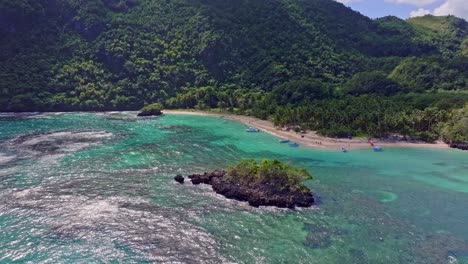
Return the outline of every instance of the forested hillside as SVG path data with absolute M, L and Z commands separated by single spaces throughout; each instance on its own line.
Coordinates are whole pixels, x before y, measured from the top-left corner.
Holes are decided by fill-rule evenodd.
M 272 119 L 280 126 L 300 126 L 333 136 L 356 135 L 384 136 L 397 133 L 431 141 L 443 136 L 449 141 L 455 138 L 459 141 L 467 140 L 468 131 L 450 130 L 442 127 L 468 119 L 458 118 L 468 100 L 468 23 L 460 18 L 427 16 L 404 21 L 393 16 L 372 20 L 332 0 L 14 0 L 0 0 L 0 111 L 17 111 L 127 110 L 140 108 L 146 104 L 159 102 L 170 108 L 221 108 Z

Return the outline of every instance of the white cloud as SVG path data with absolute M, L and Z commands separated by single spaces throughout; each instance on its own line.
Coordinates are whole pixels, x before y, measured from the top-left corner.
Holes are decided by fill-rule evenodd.
M 410 17 L 417 17 L 424 16 L 432 13 L 428 10 L 423 8 L 419 8 L 418 10 L 413 11 L 410 13 Z
M 433 4 L 439 0 L 385 0 L 386 2 L 398 4 L 407 4 L 416 6 L 421 7 L 426 6 L 432 4 Z
M 425 15 L 432 14 L 436 16 L 441 16 L 452 15 L 463 18 L 468 21 L 468 0 L 384 0 L 385 2 L 397 4 L 404 4 L 416 6 L 420 8 L 411 12 L 410 17 L 424 16 Z M 336 1 L 344 4 L 348 4 L 354 2 L 360 2 L 364 0 L 336 0 Z M 435 6 L 439 5 L 432 12 L 427 9 L 429 5 Z
M 442 5 L 436 8 L 433 12 L 434 15 L 439 16 L 448 15 L 452 15 L 463 18 L 467 20 L 468 20 L 468 5 L 467 0 L 446 0 Z

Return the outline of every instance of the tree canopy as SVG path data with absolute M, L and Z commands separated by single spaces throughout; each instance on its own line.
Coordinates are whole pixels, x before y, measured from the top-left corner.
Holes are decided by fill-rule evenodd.
M 312 179 L 312 175 L 307 170 L 294 167 L 276 160 L 270 161 L 264 160 L 260 163 L 254 160 L 243 160 L 227 169 L 227 178 L 235 181 L 247 186 L 256 186 L 267 185 L 276 186 L 279 190 L 288 191 L 295 191 L 306 190 L 306 188 L 303 184 L 304 181 Z
M 440 128 L 456 110 L 466 105 L 468 89 L 468 22 L 452 16 L 442 17 L 427 16 L 405 20 L 390 16 L 373 20 L 331 0 L 239 0 L 235 1 L 205 0 L 0 0 L 0 111 L 137 110 L 148 104 L 159 103 L 168 108 L 218 108 L 274 120 L 276 124 L 298 126 L 316 130 L 326 135 L 362 134 L 380 136 L 401 133 L 417 138 L 431 140 L 441 136 Z M 415 120 L 422 112 L 428 115 Z

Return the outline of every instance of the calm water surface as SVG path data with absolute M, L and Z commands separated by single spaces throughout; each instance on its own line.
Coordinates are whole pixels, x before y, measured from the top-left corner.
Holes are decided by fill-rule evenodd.
M 243 125 L 218 118 L 187 116 L 166 116 L 154 119 L 136 119 L 132 113 L 28 114 L 20 115 L 0 114 L 0 263 L 210 263 L 373 263 L 468 263 L 468 153 L 453 150 L 388 149 L 381 153 L 362 150 L 346 153 L 293 148 L 278 143 L 277 139 L 264 133 L 245 133 Z M 309 209 L 291 210 L 268 208 L 252 208 L 243 203 L 225 199 L 213 193 L 208 186 L 178 185 L 173 180 L 174 175 L 203 172 L 226 167 L 242 158 L 275 159 L 309 169 L 315 180 L 306 183 L 319 198 L 319 205 Z

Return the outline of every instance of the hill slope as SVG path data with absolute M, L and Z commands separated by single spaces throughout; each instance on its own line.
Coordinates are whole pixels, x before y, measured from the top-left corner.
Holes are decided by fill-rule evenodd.
M 414 111 L 425 111 L 432 108 L 449 113 L 454 108 L 460 108 L 467 102 L 468 64 L 467 21 L 453 17 L 426 17 L 401 20 L 393 16 L 372 20 L 332 0 L 240 0 L 232 1 L 208 0 L 0 0 L 0 111 L 54 110 L 110 110 L 137 109 L 148 103 L 161 102 L 167 107 L 216 107 L 236 109 L 265 118 L 269 116 L 278 119 L 278 124 L 289 125 L 300 124 L 328 135 L 357 134 L 384 135 L 390 132 L 407 133 L 422 138 L 416 131 L 434 132 L 435 128 L 424 125 L 408 129 L 407 124 Z M 313 119 L 313 109 L 321 109 L 329 115 L 327 121 Z M 399 122 L 393 120 L 392 110 L 403 116 Z M 374 105 L 376 113 L 366 114 L 368 105 Z
M 428 16 L 418 17 L 408 19 L 408 23 L 413 26 L 417 34 L 417 39 L 422 42 L 425 42 L 431 45 L 438 47 L 441 54 L 449 57 L 455 55 L 454 53 L 464 53 L 464 55 L 468 55 L 468 22 L 460 18 L 451 16 L 445 17 Z
M 422 35 L 418 20 L 411 20 L 409 24 L 396 18 L 389 18 L 373 21 L 331 0 L 241 0 L 235 1 L 201 0 L 152 1 L 146 0 L 94 0 L 90 1 L 68 0 L 27 0 L 15 1 L 1 0 L 0 5 L 1 34 L 7 37 L 0 39 L 1 65 L 0 93 L 5 102 L 0 105 L 3 110 L 48 109 L 54 110 L 135 108 L 142 106 L 144 102 L 163 101 L 173 96 L 184 87 L 222 86 L 231 85 L 248 88 L 259 87 L 264 90 L 270 90 L 284 82 L 306 76 L 319 79 L 328 84 L 340 84 L 358 72 L 374 69 L 376 64 L 392 69 L 400 59 L 395 58 L 434 53 L 440 43 L 425 43 L 416 40 Z M 466 31 L 456 33 L 457 37 L 449 40 L 454 43 L 466 36 Z M 446 49 L 457 52 L 451 43 Z

